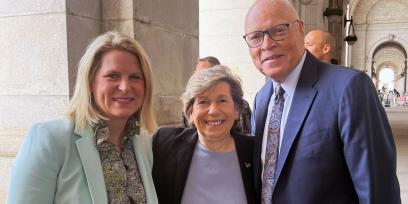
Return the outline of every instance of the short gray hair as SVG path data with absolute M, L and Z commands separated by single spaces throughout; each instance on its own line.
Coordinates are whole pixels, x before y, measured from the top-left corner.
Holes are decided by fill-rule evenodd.
M 230 88 L 230 93 L 232 97 L 234 104 L 235 108 L 239 111 L 243 108 L 243 92 L 240 78 L 234 75 L 228 67 L 221 65 L 217 65 L 209 69 L 197 71 L 193 74 L 189 80 L 184 93 L 182 94 L 181 99 L 183 103 L 183 109 L 185 114 L 188 119 L 192 112 L 192 107 L 194 103 L 196 97 L 209 89 L 214 86 L 221 82 L 227 82 Z

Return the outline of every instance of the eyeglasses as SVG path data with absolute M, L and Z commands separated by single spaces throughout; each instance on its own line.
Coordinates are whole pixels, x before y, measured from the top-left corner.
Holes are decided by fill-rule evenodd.
M 243 37 L 248 45 L 249 47 L 254 48 L 260 46 L 263 42 L 265 34 L 269 34 L 268 35 L 271 39 L 275 41 L 279 41 L 283 40 L 288 36 L 289 28 L 291 25 L 297 22 L 299 23 L 302 21 L 298 20 L 294 20 L 294 21 L 284 24 L 277 25 L 271 28 L 264 31 L 255 31 L 244 35 Z

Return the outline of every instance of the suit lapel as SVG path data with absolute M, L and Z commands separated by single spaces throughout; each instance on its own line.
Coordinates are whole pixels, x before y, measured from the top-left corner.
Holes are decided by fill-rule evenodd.
M 176 159 L 175 174 L 174 191 L 175 199 L 174 203 L 181 203 L 181 200 L 186 182 L 192 158 L 198 139 L 198 135 L 196 130 L 192 136 L 191 131 L 184 131 L 179 135 L 177 135 L 177 139 L 175 143 L 174 147 L 179 148 L 175 155 Z
M 318 65 L 315 59 L 308 53 L 307 53 L 306 57 L 297 85 L 292 101 L 291 107 L 288 115 L 283 138 L 277 164 L 276 174 L 277 182 L 279 182 L 279 177 L 281 173 L 293 143 L 296 138 L 299 134 L 302 125 L 307 115 L 317 93 L 317 90 L 313 86 L 317 79 L 317 67 Z
M 259 190 L 256 194 L 260 194 L 260 189 L 261 189 L 262 182 L 261 178 L 262 170 L 261 156 L 262 150 L 262 143 L 265 123 L 267 115 L 268 107 L 270 99 L 273 93 L 273 84 L 271 80 L 268 80 L 263 88 L 259 91 L 259 95 L 256 99 L 256 107 L 257 107 L 255 115 L 256 119 L 256 123 L 254 151 L 254 157 L 253 161 L 254 166 L 255 182 L 256 189 Z
M 146 142 L 141 139 L 142 135 L 143 134 L 147 134 L 142 129 L 140 135 L 135 135 L 132 139 L 133 146 L 135 157 L 137 164 L 139 173 L 145 190 L 147 199 L 147 203 L 150 203 L 152 199 L 153 200 L 155 199 L 150 196 L 156 196 L 155 190 L 153 184 L 152 186 L 153 181 L 151 175 L 151 168 L 149 160 L 149 155 L 147 155 L 145 149 L 147 145 L 143 143 Z M 152 148 L 149 145 L 148 148 Z
M 93 134 L 95 134 L 91 128 L 83 129 L 76 127 L 74 133 L 82 137 L 76 141 L 76 145 L 80 156 L 83 167 L 88 185 L 89 190 L 93 203 L 108 204 L 107 196 L 101 164 L 98 150 L 96 148 L 94 143 L 95 143 Z

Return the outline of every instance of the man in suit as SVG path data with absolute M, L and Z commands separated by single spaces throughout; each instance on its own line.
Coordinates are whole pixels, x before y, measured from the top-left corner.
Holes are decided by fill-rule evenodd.
M 246 17 L 244 38 L 248 45 L 251 57 L 257 69 L 269 79 L 257 94 L 254 103 L 252 121 L 252 131 L 255 136 L 254 164 L 255 182 L 258 199 L 265 203 L 283 204 L 350 203 L 401 203 L 399 185 L 396 173 L 396 150 L 387 116 L 378 99 L 375 88 L 370 79 L 365 73 L 339 66 L 323 63 L 318 60 L 304 48 L 304 25 L 293 6 L 288 0 L 259 0 L 254 2 Z
M 322 61 L 323 62 L 330 64 L 332 59 L 333 52 L 335 48 L 335 40 L 331 33 L 325 31 L 317 30 L 311 30 L 305 37 L 305 48 L 318 59 Z

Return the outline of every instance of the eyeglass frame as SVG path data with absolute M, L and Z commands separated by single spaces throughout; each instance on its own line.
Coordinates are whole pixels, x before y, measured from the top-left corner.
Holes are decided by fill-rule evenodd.
M 255 31 L 245 34 L 243 37 L 245 41 L 250 48 L 253 48 L 261 46 L 264 41 L 265 35 L 266 34 L 267 34 L 269 38 L 275 41 L 281 41 L 287 38 L 287 37 L 289 33 L 289 29 L 291 25 L 297 22 L 298 24 L 302 23 L 302 21 L 298 19 L 295 20 L 287 23 L 276 25 L 270 28 L 263 31 Z M 248 42 L 246 37 L 251 34 L 255 34 L 253 33 L 262 33 L 262 37 L 259 43 L 258 42 L 255 46 L 251 46 Z M 284 26 L 282 25 L 286 26 L 287 32 L 282 38 L 280 38 L 276 39 L 276 37 L 272 37 L 271 34 L 272 31 L 276 30 L 275 28 L 279 26 Z

